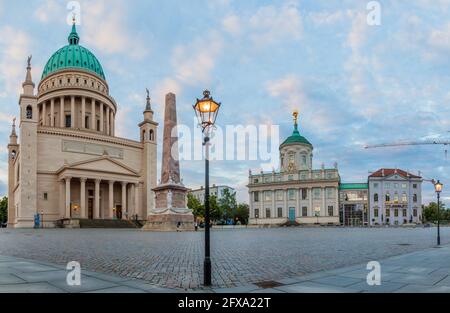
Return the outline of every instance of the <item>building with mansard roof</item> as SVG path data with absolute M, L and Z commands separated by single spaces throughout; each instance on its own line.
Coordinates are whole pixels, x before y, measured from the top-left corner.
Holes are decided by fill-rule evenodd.
M 248 187 L 249 191 L 250 215 L 249 223 L 255 225 L 311 224 L 339 224 L 339 190 L 340 176 L 336 165 L 332 168 L 327 168 L 323 166 L 319 169 L 313 169 L 313 146 L 305 137 L 300 134 L 298 127 L 298 114 L 294 112 L 294 126 L 293 133 L 279 147 L 281 169 L 267 173 L 261 172 L 254 175 L 250 170 Z
M 68 44 L 54 53 L 48 60 L 36 89 L 31 74 L 31 57 L 29 58 L 23 90 L 19 100 L 20 114 L 18 120 L 18 134 L 14 121 L 8 147 L 9 154 L 8 205 L 8 225 L 15 228 L 32 227 L 34 223 L 34 218 L 38 212 L 47 227 L 54 226 L 56 221 L 64 221 L 69 224 L 73 221 L 94 219 L 128 219 L 135 217 L 146 219 L 148 212 L 155 207 L 155 198 L 152 189 L 156 187 L 157 137 L 157 124 L 154 120 L 148 93 L 147 101 L 142 121 L 135 130 L 140 132 L 140 141 L 116 137 L 116 116 L 120 107 L 111 95 L 104 71 L 101 64 L 92 52 L 80 45 L 80 39 L 74 22 L 68 40 Z

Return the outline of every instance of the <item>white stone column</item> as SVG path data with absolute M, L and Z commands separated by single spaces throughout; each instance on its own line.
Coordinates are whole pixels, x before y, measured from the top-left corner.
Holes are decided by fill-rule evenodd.
M 313 188 L 308 188 L 309 198 L 309 199 L 308 216 L 313 217 L 315 214 L 313 206 Z
M 104 132 L 104 112 L 103 114 L 104 105 L 101 101 L 100 104 L 100 132 Z
M 82 100 L 82 111 L 81 116 L 82 114 L 81 119 L 81 128 L 84 129 L 86 128 L 85 120 L 86 112 L 86 99 L 83 95 Z
M 71 177 L 66 177 L 65 180 L 66 185 L 65 190 L 65 218 L 71 218 Z
M 71 96 L 71 128 L 76 128 L 76 124 L 75 111 L 75 96 Z
M 94 208 L 94 219 L 99 219 L 100 217 L 100 184 L 101 180 L 100 179 L 96 179 L 95 182 L 95 189 Z
M 112 136 L 115 136 L 115 113 L 113 113 L 112 116 L 112 125 L 111 123 L 112 129 Z
M 106 134 L 109 135 L 110 135 L 110 109 L 108 105 L 106 108 Z
M 64 97 L 60 97 L 60 127 L 63 128 L 65 127 L 65 110 Z
M 112 181 L 109 181 L 109 199 L 108 203 L 109 207 L 109 215 L 112 220 L 114 217 L 114 183 L 116 182 Z
M 52 98 L 50 102 L 51 106 L 50 104 L 50 125 L 51 127 L 55 127 L 54 109 L 54 98 Z
M 322 192 L 322 211 L 321 215 L 324 216 L 328 216 L 328 211 L 327 213 L 325 194 L 326 188 L 323 187 L 321 188 Z
M 126 186 L 127 188 L 127 184 L 126 182 L 122 182 L 122 219 L 125 219 L 125 212 L 127 212 L 127 191 Z
M 297 188 L 297 202 L 296 217 L 302 217 L 301 200 L 301 189 Z
M 91 98 L 91 128 L 92 130 L 96 130 L 96 112 L 95 99 L 93 98 Z
M 80 204 L 81 218 L 86 218 L 86 191 L 86 178 L 80 178 Z
M 65 183 L 64 179 L 63 179 L 59 181 L 59 193 L 60 199 L 59 203 L 60 207 L 60 218 L 64 218 L 65 216 Z
M 114 136 L 114 130 L 113 126 L 114 122 L 114 114 L 112 108 L 110 111 L 110 135 L 113 136 Z
M 47 119 L 46 121 L 47 115 L 46 111 L 47 103 L 45 100 L 42 104 L 42 124 L 43 126 L 47 126 Z
M 286 216 L 289 218 L 289 214 L 288 199 L 288 190 L 286 190 L 283 192 L 284 196 L 284 207 L 286 208 L 284 208 Z
M 135 205 L 134 210 L 134 214 L 140 215 L 139 212 L 140 214 L 139 195 L 139 183 L 135 183 L 134 186 L 134 198 Z M 144 216 L 143 218 L 145 218 Z

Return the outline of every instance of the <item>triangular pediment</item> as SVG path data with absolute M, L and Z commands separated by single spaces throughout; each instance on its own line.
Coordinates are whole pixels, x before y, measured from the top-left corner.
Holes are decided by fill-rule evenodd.
M 106 172 L 124 175 L 131 175 L 136 176 L 139 174 L 134 170 L 118 161 L 106 156 L 104 157 L 98 158 L 79 162 L 71 164 L 66 165 L 63 169 L 64 170 L 68 169 L 73 170 L 80 170 Z

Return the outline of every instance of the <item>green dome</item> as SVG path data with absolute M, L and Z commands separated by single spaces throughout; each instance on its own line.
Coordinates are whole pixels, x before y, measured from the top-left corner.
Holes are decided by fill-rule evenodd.
M 285 145 L 292 144 L 303 144 L 308 145 L 312 147 L 312 145 L 305 137 L 301 136 L 298 130 L 298 125 L 296 122 L 294 125 L 294 130 L 291 136 L 286 139 L 281 145 L 280 148 Z
M 79 45 L 79 37 L 76 31 L 75 23 L 72 27 L 72 31 L 68 37 L 69 45 L 63 47 L 53 54 L 48 61 L 42 74 L 41 80 L 53 73 L 63 69 L 71 69 L 69 68 L 86 70 L 95 74 L 106 81 L 102 66 L 94 54 L 87 49 Z

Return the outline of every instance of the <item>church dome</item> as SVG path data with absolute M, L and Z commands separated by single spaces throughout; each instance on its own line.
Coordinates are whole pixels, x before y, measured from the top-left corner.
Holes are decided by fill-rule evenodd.
M 79 44 L 79 37 L 76 30 L 75 23 L 68 38 L 69 44 L 56 51 L 50 58 L 44 68 L 42 75 L 41 80 L 47 77 L 53 73 L 65 69 L 80 69 L 88 71 L 100 77 L 101 79 L 106 80 L 102 66 L 94 54 L 84 47 Z
M 294 129 L 292 135 L 285 140 L 280 146 L 280 150 L 283 146 L 287 145 L 294 144 L 300 144 L 307 145 L 312 147 L 312 145 L 305 137 L 301 135 L 298 129 L 298 123 L 297 121 L 298 113 L 294 113 L 294 117 L 295 117 L 294 121 L 295 121 L 294 125 Z

